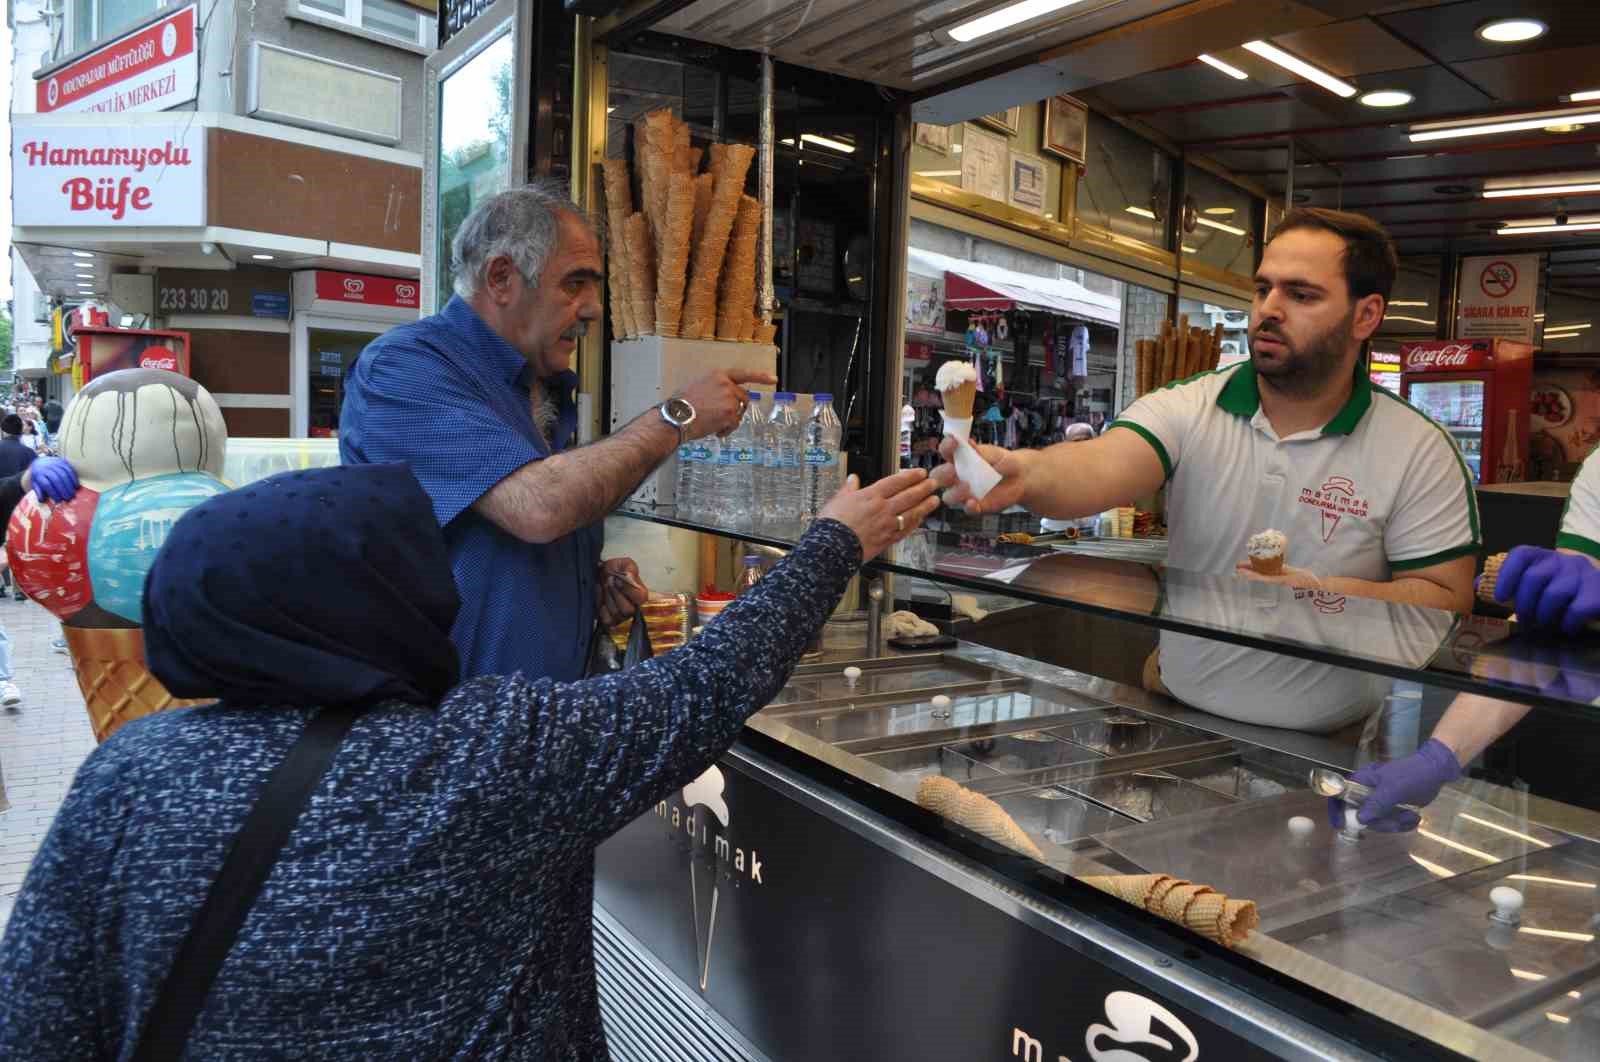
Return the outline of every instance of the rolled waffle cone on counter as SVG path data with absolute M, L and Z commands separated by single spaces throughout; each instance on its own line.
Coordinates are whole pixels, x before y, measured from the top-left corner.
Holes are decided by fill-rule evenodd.
M 727 263 L 719 282 L 716 339 L 737 341 L 747 338 L 754 322 L 755 264 L 761 217 L 760 203 L 755 197 L 741 196 L 729 244 Z
M 62 626 L 74 669 L 97 742 L 102 742 L 125 723 L 163 710 L 208 703 L 209 699 L 187 700 L 174 697 L 145 666 L 143 630 L 136 628 L 83 628 Z
M 1033 841 L 997 803 L 982 795 L 969 790 L 950 779 L 940 776 L 931 776 L 923 779 L 918 788 L 917 801 L 919 805 L 955 823 L 1013 850 L 1041 861 L 1045 858 Z
M 680 334 L 684 296 L 688 267 L 689 243 L 693 219 L 694 195 L 692 180 L 686 173 L 676 173 L 671 176 L 667 210 L 659 242 L 656 270 L 656 334 L 663 336 L 676 336 Z
M 745 145 L 726 145 L 715 173 L 715 184 L 711 206 L 703 231 L 694 246 L 693 267 L 684 309 L 684 334 L 695 338 L 711 336 L 715 331 L 718 281 L 727 251 L 730 237 L 739 211 L 749 168 L 756 150 Z
M 1162 874 L 1085 876 L 1079 880 L 1145 910 L 1159 915 L 1228 947 L 1237 947 L 1259 924 L 1259 915 L 1255 901 L 1232 899 L 1208 887 Z
M 633 310 L 629 294 L 629 273 L 625 235 L 626 220 L 632 213 L 632 199 L 627 162 L 621 159 L 606 159 L 602 164 L 604 189 L 606 198 L 608 286 L 613 329 L 620 338 L 629 338 L 638 334 L 633 318 Z
M 652 240 L 645 214 L 637 211 L 626 219 L 624 230 L 629 277 L 627 286 L 629 300 L 632 310 L 632 322 L 638 336 L 653 334 L 655 330 L 655 296 L 656 274 Z

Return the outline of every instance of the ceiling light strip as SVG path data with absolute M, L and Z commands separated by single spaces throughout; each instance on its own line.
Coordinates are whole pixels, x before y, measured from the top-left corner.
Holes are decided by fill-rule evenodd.
M 1524 874 L 1507 875 L 1510 880 L 1517 880 L 1543 884 L 1589 889 L 1597 889 L 1597 883 L 1578 880 L 1563 879 Z
M 1578 124 L 1600 120 L 1600 112 L 1592 108 L 1574 110 L 1525 113 L 1487 121 L 1471 119 L 1442 123 L 1426 123 L 1412 126 L 1408 136 L 1413 143 L 1545 128 L 1555 124 Z
M 1600 230 L 1600 222 L 1588 222 L 1586 223 L 1570 223 L 1566 225 L 1551 224 L 1547 225 L 1529 225 L 1508 227 L 1497 230 L 1497 234 L 1502 236 L 1516 235 L 1560 233 L 1580 232 Z
M 1237 80 L 1248 80 L 1248 75 L 1243 71 L 1210 55 L 1203 53 L 1197 56 L 1198 60 Z
M 1319 68 L 1264 41 L 1256 40 L 1245 43 L 1243 47 L 1254 54 L 1310 81 L 1342 98 L 1349 98 L 1356 95 L 1357 89 L 1348 83 Z
M 1600 193 L 1600 181 L 1590 181 L 1577 183 L 1541 185 L 1537 186 L 1484 188 L 1482 195 L 1486 199 L 1509 198 L 1592 193 Z
M 1074 5 L 1084 0 L 1021 0 L 975 19 L 959 24 L 948 31 L 951 38 L 960 43 L 967 43 L 980 38 Z

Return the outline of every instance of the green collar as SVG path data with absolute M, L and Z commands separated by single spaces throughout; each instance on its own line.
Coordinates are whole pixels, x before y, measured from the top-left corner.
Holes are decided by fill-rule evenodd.
M 1260 408 L 1260 396 L 1256 373 L 1252 364 L 1246 362 L 1233 371 L 1219 393 L 1215 403 L 1218 407 L 1236 416 L 1253 418 Z M 1335 416 L 1322 429 L 1323 434 L 1352 434 L 1371 404 L 1371 379 L 1364 374 L 1358 374 L 1354 382 L 1351 396 Z

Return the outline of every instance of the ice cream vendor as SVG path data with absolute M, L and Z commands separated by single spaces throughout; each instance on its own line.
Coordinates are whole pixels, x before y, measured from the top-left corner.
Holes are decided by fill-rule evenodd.
M 1033 452 L 978 448 L 1003 478 L 981 501 L 975 501 L 948 462 L 934 473 L 949 501 L 975 512 L 996 512 L 1014 503 L 1051 518 L 1076 518 L 1128 503 L 1168 485 L 1169 566 L 1214 576 L 1232 573 L 1311 591 L 1279 624 L 1288 637 L 1296 623 L 1315 636 L 1318 593 L 1372 598 L 1442 610 L 1469 611 L 1480 535 L 1472 481 L 1453 444 L 1434 422 L 1368 381 L 1363 347 L 1382 322 L 1397 268 L 1394 246 L 1381 226 L 1356 214 L 1306 208 L 1288 212 L 1268 244 L 1254 282 L 1250 360 L 1152 393 L 1135 403 L 1097 440 Z M 1239 721 L 1329 733 L 1350 725 L 1375 708 L 1370 683 L 1342 669 L 1164 631 L 1155 668 L 1161 681 L 1180 701 Z M 1245 563 L 1248 540 L 1265 529 L 1281 530 L 1287 539 L 1281 572 L 1261 576 Z M 949 462 L 956 444 L 947 438 L 941 451 Z M 1221 595 L 1221 608 L 1246 595 Z

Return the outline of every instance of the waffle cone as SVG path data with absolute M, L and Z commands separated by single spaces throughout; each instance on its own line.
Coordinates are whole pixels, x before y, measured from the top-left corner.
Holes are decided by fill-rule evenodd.
M 919 805 L 1008 848 L 1042 861 L 1045 857 L 1032 840 L 998 804 L 983 795 L 973 792 L 942 775 L 923 778 L 919 785 L 917 797 Z
M 690 243 L 692 249 L 698 247 L 705 229 L 706 222 L 711 212 L 716 177 L 714 173 L 705 173 L 694 177 L 693 184 L 695 201 Z
M 655 291 L 656 275 L 651 238 L 646 217 L 641 211 L 627 217 L 624 229 L 629 275 L 628 294 L 636 336 L 653 334 L 655 330 Z
M 630 273 L 627 260 L 627 247 L 624 234 L 627 217 L 632 214 L 632 200 L 629 173 L 625 159 L 606 159 L 602 164 L 607 213 L 608 291 L 614 333 L 626 339 L 636 334 L 629 291 Z
M 1158 913 L 1169 920 L 1183 925 L 1188 907 L 1202 894 L 1212 892 L 1209 887 L 1192 883 L 1183 883 L 1175 886 L 1164 895 Z
M 701 163 L 705 153 L 703 148 L 697 147 L 692 147 L 690 151 L 690 170 L 691 174 L 695 174 L 699 173 L 701 167 Z
M 1152 886 L 1145 900 L 1145 910 L 1159 914 L 1167 894 L 1179 886 L 1192 884 L 1185 879 L 1163 876 L 1163 879 Z
M 1485 563 L 1482 575 L 1477 588 L 1477 597 L 1482 601 L 1500 604 L 1493 595 L 1502 565 L 1508 557 L 1508 553 L 1498 553 L 1488 558 Z M 1509 601 L 1503 604 L 1510 606 Z
M 102 742 L 125 723 L 163 710 L 209 703 L 209 699 L 187 700 L 176 698 L 145 667 L 143 631 L 136 628 L 77 628 L 64 626 L 63 630 L 96 739 Z
M 1256 903 L 1248 900 L 1225 899 L 1222 912 L 1218 917 L 1217 927 L 1213 939 L 1227 947 L 1235 947 L 1246 939 L 1248 935 L 1260 926 L 1260 918 Z
M 772 344 L 775 338 L 777 327 L 774 323 L 759 323 L 754 325 L 751 334 L 752 341 L 763 344 Z
M 1284 560 L 1283 554 L 1271 557 L 1263 557 L 1249 556 L 1248 560 L 1252 569 L 1259 574 L 1268 575 L 1278 575 L 1282 573 Z
M 977 387 L 976 381 L 964 381 L 955 388 L 942 392 L 945 417 L 959 419 L 972 417 Z
M 696 337 L 712 335 L 715 325 L 718 283 L 737 216 L 740 211 L 748 171 L 756 150 L 743 144 L 724 145 L 719 165 L 714 171 L 715 181 L 710 208 L 703 230 L 694 245 L 692 275 L 685 305 L 686 332 Z
M 676 173 L 670 177 L 670 191 L 657 264 L 656 305 L 656 333 L 663 336 L 675 336 L 680 334 L 694 204 L 693 180 L 685 173 Z
M 1169 876 L 1158 874 L 1147 874 L 1143 875 L 1115 875 L 1087 876 L 1080 879 L 1100 890 L 1141 908 L 1146 910 L 1149 896 L 1161 883 L 1173 881 Z

